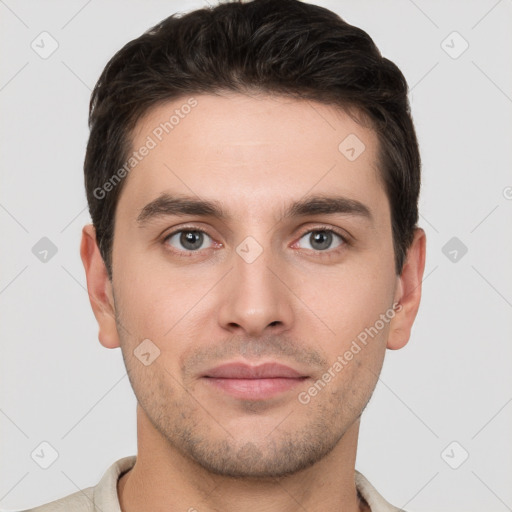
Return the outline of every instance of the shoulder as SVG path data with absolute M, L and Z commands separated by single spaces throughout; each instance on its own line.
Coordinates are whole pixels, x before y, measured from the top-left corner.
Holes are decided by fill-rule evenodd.
M 97 485 L 82 489 L 74 493 L 46 504 L 22 511 L 20 512 L 121 512 L 117 493 L 117 484 L 120 476 L 132 468 L 136 460 L 136 456 L 128 456 L 114 462 L 106 471 Z
M 74 512 L 94 512 L 95 509 L 93 501 L 94 487 L 90 487 L 54 501 L 22 512 L 68 512 L 71 510 Z
M 358 493 L 362 496 L 369 506 L 372 512 L 407 512 L 402 509 L 394 506 L 389 503 L 384 498 L 366 478 L 363 474 L 356 470 L 355 473 L 355 482 Z

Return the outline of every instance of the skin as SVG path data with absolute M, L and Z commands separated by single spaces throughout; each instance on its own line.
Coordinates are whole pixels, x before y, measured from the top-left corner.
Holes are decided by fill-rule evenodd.
M 99 340 L 106 348 L 120 347 L 137 400 L 138 452 L 136 466 L 119 480 L 118 491 L 123 512 L 144 510 L 251 511 L 360 511 L 369 509 L 356 495 L 354 472 L 360 417 L 373 392 L 387 349 L 398 349 L 407 344 L 420 301 L 425 259 L 425 232 L 418 227 L 401 276 L 395 275 L 390 210 L 378 169 L 376 133 L 359 124 L 340 109 L 317 103 L 266 95 L 252 96 L 228 92 L 221 95 L 195 95 L 198 105 L 130 172 L 119 200 L 115 220 L 112 283 L 108 279 L 92 225 L 83 227 L 81 250 L 92 307 L 99 326 Z M 256 364 L 277 360 L 309 377 L 295 387 L 265 400 L 248 400 L 234 397 L 207 383 L 203 371 L 232 360 Z M 164 216 L 139 227 L 136 220 L 143 207 L 164 192 L 218 201 L 232 218 L 225 220 L 194 215 Z M 358 215 L 335 213 L 283 218 L 284 209 L 291 203 L 312 195 L 340 195 L 363 202 L 372 213 L 373 223 Z M 401 305 L 390 320 L 308 404 L 299 403 L 298 394 L 309 389 L 350 347 L 353 340 L 396 303 Z M 186 97 L 153 108 L 139 121 L 133 135 L 133 148 L 139 148 L 156 127 L 187 101 Z M 201 228 L 207 232 L 200 250 L 187 250 L 177 237 L 163 239 L 181 228 Z M 366 148 L 356 160 L 350 162 L 337 148 L 349 134 L 356 134 Z M 159 348 L 161 354 L 147 367 L 132 352 L 146 338 Z M 263 248 L 258 258 L 248 264 L 235 249 L 249 235 Z M 326 229 L 337 230 L 349 243 L 334 236 L 328 249 L 319 249 L 310 235 Z

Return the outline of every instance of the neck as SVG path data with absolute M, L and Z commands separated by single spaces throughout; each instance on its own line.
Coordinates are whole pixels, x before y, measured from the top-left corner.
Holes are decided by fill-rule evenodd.
M 133 512 L 141 510 L 163 511 L 178 510 L 193 512 L 212 512 L 216 511 L 231 512 L 264 510 L 268 512 L 294 512 L 301 509 L 310 512 L 357 512 L 370 511 L 366 504 L 359 500 L 354 480 L 354 473 L 359 427 L 359 419 L 350 427 L 336 446 L 328 455 L 312 466 L 292 475 L 277 478 L 257 479 L 234 478 L 213 474 L 171 446 L 154 427 L 139 405 L 137 411 L 138 453 L 134 467 L 120 478 L 118 484 L 118 494 L 122 512 Z

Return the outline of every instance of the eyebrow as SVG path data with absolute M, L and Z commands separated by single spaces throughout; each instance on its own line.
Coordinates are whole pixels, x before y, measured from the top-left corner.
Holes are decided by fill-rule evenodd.
M 152 220 L 172 215 L 181 216 L 188 215 L 216 217 L 220 219 L 227 219 L 228 215 L 223 210 L 219 202 L 214 201 L 199 199 L 188 197 L 173 196 L 167 193 L 162 193 L 159 197 L 144 206 L 141 210 L 137 218 L 137 223 L 142 227 Z
M 218 201 L 205 200 L 187 196 L 175 196 L 163 192 L 159 197 L 150 202 L 143 207 L 136 219 L 139 226 L 143 227 L 151 221 L 168 216 L 183 216 L 188 215 L 206 217 L 215 217 L 225 221 L 231 218 L 223 209 Z M 341 214 L 361 217 L 373 224 L 374 220 L 370 208 L 357 200 L 341 196 L 309 196 L 293 203 L 285 210 L 283 218 L 296 217 L 323 214 Z
M 303 199 L 292 204 L 285 212 L 284 217 L 303 216 L 322 214 L 343 214 L 347 215 L 358 216 L 373 223 L 373 217 L 370 208 L 361 202 L 357 200 L 341 196 L 312 196 Z

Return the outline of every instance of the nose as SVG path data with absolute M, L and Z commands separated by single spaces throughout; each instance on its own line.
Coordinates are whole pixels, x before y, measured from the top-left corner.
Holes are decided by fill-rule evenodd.
M 287 285 L 282 272 L 270 253 L 270 249 L 265 249 L 255 261 L 246 260 L 238 254 L 234 254 L 233 268 L 227 276 L 227 281 L 223 281 L 218 314 L 218 320 L 221 327 L 234 334 L 240 334 L 248 336 L 259 336 L 269 333 L 277 334 L 290 329 L 294 320 L 293 301 L 293 293 Z

